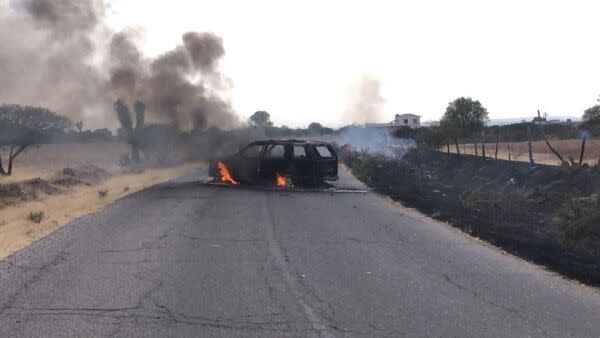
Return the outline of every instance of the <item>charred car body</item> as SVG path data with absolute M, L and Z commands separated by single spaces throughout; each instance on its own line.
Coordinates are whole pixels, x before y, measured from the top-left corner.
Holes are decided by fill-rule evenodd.
M 301 184 L 316 184 L 326 181 L 333 181 L 338 179 L 338 158 L 332 146 L 324 142 L 297 140 L 269 140 L 252 142 L 233 155 L 211 161 L 208 174 L 217 180 L 234 184 L 238 182 L 251 183 L 274 183 L 278 185 Z

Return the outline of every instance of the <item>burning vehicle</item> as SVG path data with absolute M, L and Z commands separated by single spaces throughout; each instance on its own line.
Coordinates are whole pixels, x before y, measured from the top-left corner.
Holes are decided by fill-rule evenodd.
M 213 177 L 218 181 L 235 185 L 240 183 L 255 184 L 274 184 L 278 186 L 309 185 L 316 185 L 326 181 L 334 181 L 338 179 L 338 158 L 332 146 L 324 142 L 297 140 L 268 140 L 253 142 L 241 149 L 238 153 L 211 161 L 209 168 L 209 176 Z

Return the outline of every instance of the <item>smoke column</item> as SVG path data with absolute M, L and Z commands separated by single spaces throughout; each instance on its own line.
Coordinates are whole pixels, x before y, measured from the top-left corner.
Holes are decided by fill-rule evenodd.
M 379 80 L 376 78 L 368 75 L 364 75 L 350 93 L 350 104 L 346 111 L 344 112 L 343 119 L 345 123 L 362 124 L 369 122 L 380 122 L 383 117 L 382 115 L 382 111 L 384 100 L 381 94 L 381 86 Z
M 131 105 L 138 99 L 146 102 L 149 122 L 175 123 L 180 129 L 205 128 L 212 126 L 235 127 L 239 122 L 228 101 L 223 98 L 228 87 L 226 79 L 220 74 L 218 65 L 225 52 L 222 39 L 212 33 L 186 32 L 173 49 L 154 59 L 147 59 L 135 44 L 139 33 L 132 31 L 112 32 L 105 23 L 106 15 L 106 2 L 98 0 L 0 0 L 0 43 L 3 47 L 0 51 L 0 103 L 14 103 L 47 107 L 76 121 L 81 120 L 89 127 L 117 126 L 112 104 L 118 96 Z

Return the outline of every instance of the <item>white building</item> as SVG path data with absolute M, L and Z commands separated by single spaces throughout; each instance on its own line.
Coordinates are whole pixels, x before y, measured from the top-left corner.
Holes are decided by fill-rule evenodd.
M 396 128 L 404 126 L 415 128 L 420 126 L 420 116 L 413 114 L 396 114 L 394 118 L 395 119 L 388 123 L 367 123 L 366 126 L 376 128 Z
M 418 115 L 412 114 L 396 114 L 393 123 L 397 125 L 404 126 L 415 127 L 419 127 L 420 125 L 420 118 L 422 118 Z

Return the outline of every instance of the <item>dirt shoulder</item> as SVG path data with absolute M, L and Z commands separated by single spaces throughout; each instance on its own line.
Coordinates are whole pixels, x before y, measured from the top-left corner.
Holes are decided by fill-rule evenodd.
M 133 173 L 123 173 L 112 175 L 97 167 L 85 166 L 73 169 L 69 168 L 50 178 L 44 179 L 38 178 L 17 182 L 13 182 L 0 185 L 0 259 L 4 258 L 14 252 L 45 236 L 76 218 L 100 210 L 115 200 L 153 185 L 155 185 L 204 167 L 204 165 L 196 163 L 167 168 L 140 169 Z M 38 224 L 36 217 L 30 217 L 30 213 L 43 213 L 41 220 Z

